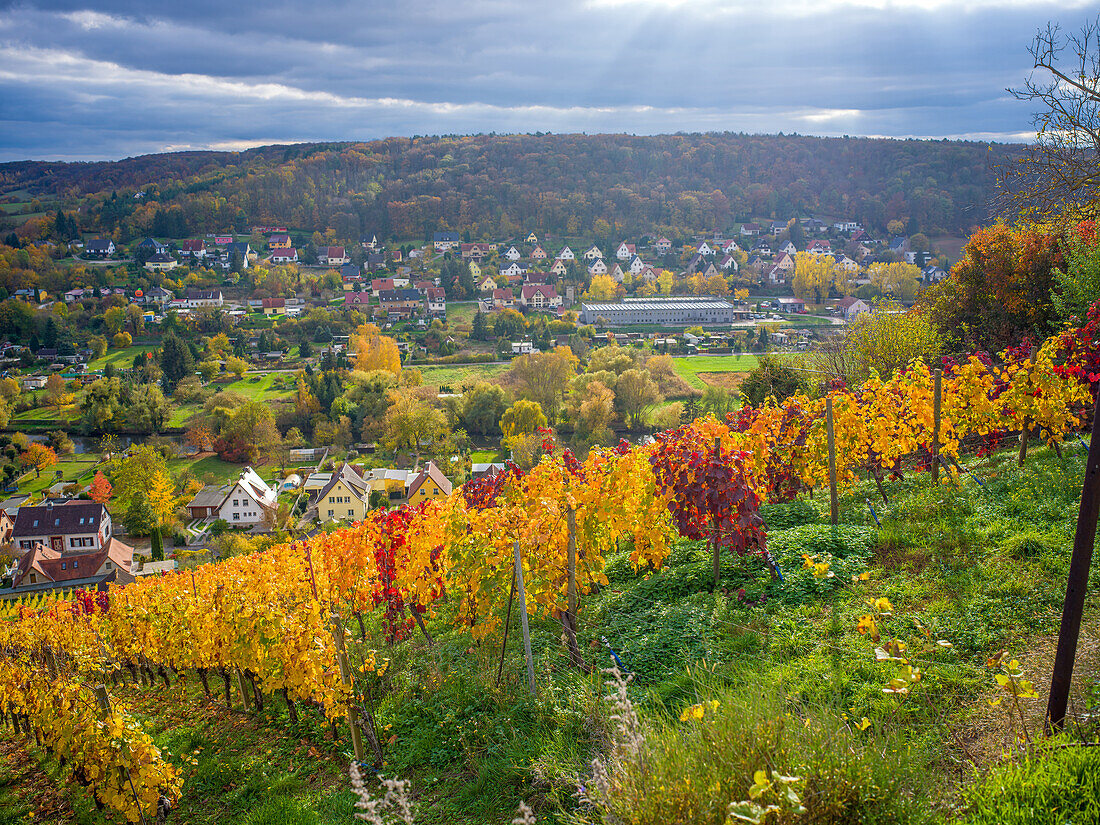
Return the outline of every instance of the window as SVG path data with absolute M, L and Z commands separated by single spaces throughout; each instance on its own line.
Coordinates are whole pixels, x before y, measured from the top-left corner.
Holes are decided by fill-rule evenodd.
M 240 513 L 235 512 L 234 514 L 233 512 L 233 520 L 240 520 Z
M 239 500 L 233 500 L 232 502 L 232 506 L 235 507 L 239 506 Z
M 32 573 L 30 576 L 30 581 L 32 584 L 37 583 L 37 578 L 36 574 Z
M 329 503 L 333 503 L 335 502 L 335 498 L 332 496 L 330 496 L 329 499 Z
M 353 518 L 354 516 L 354 512 L 353 510 L 349 508 L 347 512 L 348 514 L 348 518 Z
M 329 518 L 333 518 L 334 516 L 334 510 L 330 509 L 329 511 L 328 509 L 328 516 Z
M 55 526 L 59 526 L 60 522 L 59 516 L 58 518 L 55 518 Z
M 108 561 L 107 560 L 105 567 L 108 571 L 112 569 L 112 562 Z
M 61 567 L 62 571 L 66 569 L 66 563 L 64 562 L 62 562 Z
M 39 525 L 39 520 L 37 519 L 36 518 L 33 522 L 32 526 L 34 527 L 38 527 Z
M 79 564 L 78 560 L 74 560 L 72 563 L 72 567 L 73 569 L 77 569 Z

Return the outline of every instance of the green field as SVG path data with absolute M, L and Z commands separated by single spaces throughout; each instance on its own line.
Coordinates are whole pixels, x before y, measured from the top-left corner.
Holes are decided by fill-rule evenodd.
M 219 391 L 230 391 L 242 394 L 251 400 L 266 402 L 289 400 L 295 392 L 294 388 L 285 389 L 275 383 L 284 379 L 288 374 L 267 373 L 254 375 L 247 374 L 241 379 L 225 384 L 207 385 Z
M 474 364 L 470 365 L 417 366 L 411 364 L 409 368 L 419 369 L 423 376 L 423 383 L 427 386 L 437 386 L 448 385 L 454 388 L 457 393 L 463 385 L 475 383 L 479 380 L 494 382 L 508 370 L 508 364 Z
M 217 484 L 221 484 L 236 478 L 244 466 L 226 462 L 215 456 L 208 456 L 200 459 L 179 458 L 171 459 L 167 462 L 169 470 L 174 478 L 178 478 L 181 473 L 188 471 L 201 481 Z M 261 476 L 268 478 L 270 467 L 260 470 Z
M 98 459 L 98 455 L 82 454 L 71 456 L 60 456 L 57 464 L 43 471 L 40 477 L 36 478 L 33 470 L 22 479 L 19 484 L 19 492 L 24 493 L 34 493 L 42 491 L 51 486 L 58 481 L 55 474 L 59 470 L 62 474 L 62 480 L 67 482 L 78 481 L 85 484 L 89 483 L 93 477 L 94 467 Z
M 153 351 L 155 347 L 151 345 L 135 345 L 122 349 L 109 349 L 103 357 L 89 362 L 89 371 L 102 371 L 108 362 L 118 369 L 127 369 L 132 368 L 135 357 L 139 354 Z
M 722 372 L 749 372 L 757 366 L 759 362 L 757 356 L 749 354 L 734 355 L 711 355 L 678 357 L 673 359 L 675 372 L 691 386 L 696 389 L 705 390 L 708 385 L 697 375 L 701 373 Z
M 451 324 L 461 324 L 470 325 L 477 310 L 477 302 L 470 302 L 456 303 L 452 302 L 447 304 L 447 321 Z

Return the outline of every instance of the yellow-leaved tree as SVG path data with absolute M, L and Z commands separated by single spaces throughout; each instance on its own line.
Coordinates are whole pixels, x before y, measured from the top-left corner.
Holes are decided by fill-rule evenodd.
M 356 369 L 365 372 L 384 370 L 398 377 L 401 372 L 400 353 L 395 340 L 383 335 L 375 324 L 361 324 L 350 338 L 349 349 L 354 351 L 356 359 Z
M 792 284 L 792 288 L 796 296 L 804 301 L 820 303 L 828 296 L 835 279 L 835 261 L 831 256 L 815 255 L 799 251 L 795 256 L 795 267 Z

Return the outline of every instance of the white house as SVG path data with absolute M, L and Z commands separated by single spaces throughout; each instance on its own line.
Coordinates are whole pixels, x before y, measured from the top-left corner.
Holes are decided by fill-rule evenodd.
M 706 241 L 702 241 L 697 249 L 697 254 L 707 256 L 714 254 L 714 250 L 708 245 Z
M 646 264 L 636 255 L 631 261 L 628 268 L 632 275 L 637 276 L 646 268 Z
M 500 275 L 506 278 L 511 276 L 522 275 L 525 273 L 526 269 L 518 263 L 513 260 L 508 266 L 500 269 Z
M 570 247 L 566 246 L 561 250 L 557 256 L 558 260 L 569 261 L 575 260 L 575 255 Z
M 519 250 L 514 246 L 510 246 L 508 250 L 504 253 L 504 257 L 510 261 L 518 261 L 522 256 Z
M 870 309 L 869 305 L 860 299 L 852 297 L 847 297 L 838 302 L 838 306 L 844 318 L 850 321 L 859 315 L 869 313 Z
M 602 259 L 595 259 L 588 267 L 588 271 L 590 275 L 598 275 L 607 274 L 608 268 Z
M 232 526 L 262 524 L 268 518 L 267 514 L 275 509 L 277 498 L 277 492 L 269 487 L 251 467 L 245 467 L 237 480 L 230 488 L 218 509 L 218 517 L 225 520 Z
M 635 256 L 636 252 L 634 244 L 627 244 L 626 242 L 622 242 L 616 249 L 616 257 L 620 260 L 628 260 Z
M 562 299 L 552 286 L 541 284 L 529 284 L 522 287 L 520 302 L 523 307 L 535 309 L 548 309 L 562 306 Z

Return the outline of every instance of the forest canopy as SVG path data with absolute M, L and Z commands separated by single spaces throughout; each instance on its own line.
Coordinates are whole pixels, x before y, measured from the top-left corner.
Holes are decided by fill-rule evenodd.
M 988 219 L 998 165 L 1019 155 L 1020 147 L 970 142 L 771 136 L 719 133 L 682 135 L 527 135 L 396 138 L 366 142 L 261 147 L 238 153 L 210 152 L 167 153 L 102 163 L 17 162 L 0 165 L 0 189 L 81 201 L 84 231 L 118 232 L 123 241 L 146 234 L 182 236 L 276 222 L 304 231 L 334 230 L 341 239 L 376 232 L 380 238 L 419 238 L 446 228 L 471 233 L 474 238 L 507 237 L 523 229 L 563 235 L 721 230 L 748 218 L 785 218 L 808 214 L 859 221 L 871 231 L 884 232 L 890 221 L 904 220 L 907 232 L 964 234 Z

